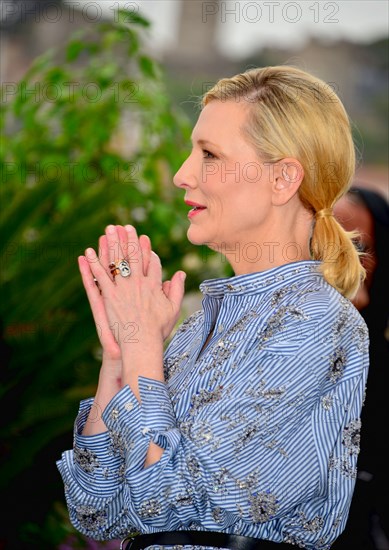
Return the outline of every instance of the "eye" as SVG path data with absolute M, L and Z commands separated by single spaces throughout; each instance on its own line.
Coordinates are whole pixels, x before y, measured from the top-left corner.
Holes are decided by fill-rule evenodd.
M 212 159 L 216 158 L 215 155 L 208 150 L 203 149 L 203 158 L 206 159 Z

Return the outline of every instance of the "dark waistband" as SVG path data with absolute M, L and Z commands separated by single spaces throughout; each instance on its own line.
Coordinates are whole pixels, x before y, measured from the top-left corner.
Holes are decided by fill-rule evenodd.
M 123 550 L 142 550 L 152 545 L 196 545 L 233 550 L 280 550 L 284 548 L 291 549 L 291 545 L 283 543 L 278 543 L 271 541 L 249 537 L 218 532 L 206 531 L 172 531 L 168 532 L 160 532 L 136 536 L 135 538 L 122 546 Z

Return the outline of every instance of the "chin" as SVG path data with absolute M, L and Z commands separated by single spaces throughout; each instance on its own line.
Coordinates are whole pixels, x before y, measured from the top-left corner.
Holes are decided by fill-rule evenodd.
M 200 246 L 201 245 L 207 245 L 207 247 L 210 240 L 207 235 L 206 236 L 202 230 L 197 227 L 191 225 L 188 229 L 187 233 L 187 237 L 190 243 L 194 245 Z
M 194 245 L 199 246 L 203 245 L 206 246 L 212 250 L 216 251 L 220 248 L 215 240 L 203 234 L 196 228 L 190 227 L 187 232 L 187 237 L 190 243 Z

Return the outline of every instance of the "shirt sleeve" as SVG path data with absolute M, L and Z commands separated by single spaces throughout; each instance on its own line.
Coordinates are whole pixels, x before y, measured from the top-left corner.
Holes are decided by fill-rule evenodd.
M 182 396 L 188 413 L 177 418 L 167 384 L 139 377 L 140 406 L 127 385 L 112 400 L 104 412 L 108 433 L 87 438 L 76 435 L 76 445 L 88 456 L 87 467 L 69 450 L 58 464 L 64 479 L 70 516 L 76 528 L 90 537 L 101 540 L 123 536 L 132 529 L 144 532 L 184 529 L 209 529 L 299 544 L 311 549 L 330 543 L 344 527 L 354 484 L 359 418 L 366 368 L 363 357 L 351 342 L 348 330 L 343 339 L 334 340 L 328 330 L 324 330 L 318 355 L 315 329 L 311 330 L 317 321 L 293 308 L 287 332 L 280 338 L 275 338 L 276 328 L 283 325 L 278 318 L 268 324 L 255 340 L 248 342 L 246 350 L 234 355 L 234 343 L 225 341 L 218 351 L 222 361 L 213 356 L 212 368 L 203 371 L 210 380 L 216 368 L 230 368 L 230 374 L 210 391 L 199 385 Z M 151 440 L 164 449 L 161 460 L 147 468 L 142 467 Z M 346 376 L 342 369 L 347 362 Z

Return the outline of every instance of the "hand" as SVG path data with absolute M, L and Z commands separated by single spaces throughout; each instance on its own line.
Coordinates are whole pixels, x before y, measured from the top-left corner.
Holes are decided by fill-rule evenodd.
M 85 256 L 79 256 L 78 261 L 79 267 L 84 287 L 90 304 L 98 335 L 103 351 L 103 360 L 111 364 L 117 362 L 121 362 L 121 350 L 115 338 L 114 333 L 110 326 L 101 292 L 94 279 L 90 264 Z M 99 240 L 99 253 L 100 263 L 106 267 L 109 274 L 108 265 L 110 261 L 107 238 L 104 234 Z M 143 256 L 143 270 L 147 273 L 150 257 L 151 250 L 150 241 L 147 236 L 143 235 L 138 239 L 142 244 Z M 126 233 L 123 227 L 118 226 L 118 230 L 122 236 L 122 240 L 126 239 Z
M 93 249 L 87 249 L 86 256 L 90 270 L 99 283 L 108 326 L 115 329 L 116 342 L 122 352 L 127 349 L 124 344 L 141 341 L 143 346 L 152 345 L 156 338 L 166 339 L 171 332 L 179 316 L 184 290 L 185 272 L 176 272 L 170 281 L 162 282 L 162 270 L 159 258 L 151 249 L 149 240 L 142 237 L 138 239 L 135 229 L 131 226 L 122 227 L 108 226 L 106 230 L 106 246 L 99 258 Z M 118 274 L 113 281 L 108 269 L 109 262 L 115 262 L 125 257 L 129 262 L 131 269 L 131 275 L 125 278 Z

